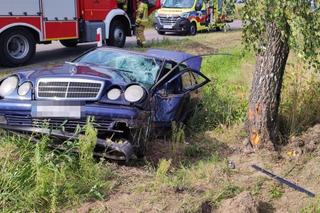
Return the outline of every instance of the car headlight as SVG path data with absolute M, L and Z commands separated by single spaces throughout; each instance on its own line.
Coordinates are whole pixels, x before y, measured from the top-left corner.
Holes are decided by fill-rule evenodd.
M 121 95 L 121 90 L 117 88 L 112 88 L 114 89 L 109 90 L 107 94 L 107 97 L 108 99 L 113 101 L 119 99 Z
M 185 12 L 187 13 L 183 13 L 179 16 L 183 18 L 188 18 L 190 14 L 189 12 Z
M 31 89 L 32 88 L 32 84 L 30 82 L 27 82 L 23 83 L 23 84 L 19 86 L 18 90 L 18 94 L 21 96 L 26 96 Z
M 154 16 L 157 18 L 159 16 L 158 12 L 155 12 Z
M 18 85 L 18 77 L 14 76 L 10 76 L 12 77 L 9 77 L 2 82 L 0 88 L 0 96 L 3 97 L 10 95 L 17 87 Z
M 131 85 L 133 86 L 129 86 L 126 90 L 124 94 L 125 99 L 129 102 L 134 103 L 139 101 L 143 99 L 142 98 L 145 96 L 145 92 L 144 90 L 141 86 L 137 85 Z

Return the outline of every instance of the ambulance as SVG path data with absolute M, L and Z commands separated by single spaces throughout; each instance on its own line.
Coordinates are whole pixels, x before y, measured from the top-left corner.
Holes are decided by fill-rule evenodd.
M 209 1 L 201 0 L 164 0 L 161 9 L 158 10 L 155 15 L 155 28 L 159 34 L 163 35 L 167 32 L 171 32 L 178 33 L 186 35 L 196 35 L 200 31 L 220 30 L 225 28 L 226 24 L 233 21 L 232 12 L 224 7 L 228 6 L 223 4 L 223 0 L 207 0 Z

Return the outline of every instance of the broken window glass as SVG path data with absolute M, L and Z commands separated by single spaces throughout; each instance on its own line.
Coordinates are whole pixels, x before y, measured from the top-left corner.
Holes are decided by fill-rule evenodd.
M 148 88 L 154 84 L 161 66 L 162 62 L 160 60 L 142 55 L 119 51 L 109 50 L 104 50 L 100 49 L 92 52 L 80 58 L 77 62 L 80 63 L 86 63 L 104 66 L 120 73 L 134 83 L 139 83 Z

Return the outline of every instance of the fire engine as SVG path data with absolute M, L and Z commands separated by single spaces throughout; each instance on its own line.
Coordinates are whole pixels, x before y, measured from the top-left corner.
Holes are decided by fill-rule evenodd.
M 97 40 L 97 30 L 101 27 L 102 37 L 105 43 L 111 46 L 122 47 L 125 45 L 126 37 L 134 35 L 135 17 L 135 13 L 137 5 L 137 0 L 127 0 L 126 5 L 116 0 L 0 0 L 0 64 L 7 66 L 17 66 L 25 64 L 34 56 L 36 49 L 36 44 L 49 44 L 53 41 L 60 41 L 61 44 L 67 47 L 75 47 L 78 43 L 93 42 Z M 149 13 L 160 7 L 160 0 L 149 1 Z

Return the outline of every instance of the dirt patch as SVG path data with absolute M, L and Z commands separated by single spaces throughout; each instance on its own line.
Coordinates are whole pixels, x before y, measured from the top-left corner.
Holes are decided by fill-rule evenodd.
M 308 129 L 306 132 L 299 136 L 290 138 L 288 146 L 285 147 L 284 152 L 286 158 L 296 158 L 300 157 L 305 154 L 309 154 L 319 150 L 320 140 L 320 124 Z
M 236 211 L 236 212 L 241 213 L 258 213 L 259 211 L 259 207 L 258 203 L 253 197 L 250 192 L 246 191 L 244 191 L 235 197 L 231 199 L 229 199 L 223 202 L 219 209 L 218 208 L 217 213 L 228 213 Z

